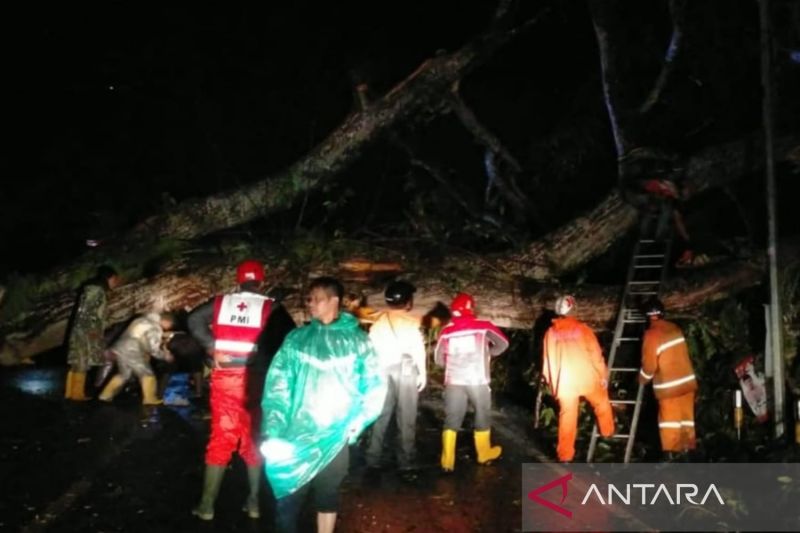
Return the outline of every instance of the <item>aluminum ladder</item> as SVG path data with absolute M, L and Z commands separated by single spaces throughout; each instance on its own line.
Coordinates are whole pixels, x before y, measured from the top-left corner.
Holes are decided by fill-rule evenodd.
M 641 312 L 641 306 L 648 298 L 659 296 L 668 270 L 672 237 L 672 207 L 665 203 L 658 208 L 641 214 L 639 232 L 632 255 L 622 296 L 608 358 L 609 377 L 608 381 L 609 395 L 617 425 L 615 434 L 608 438 L 625 442 L 624 463 L 630 462 L 642 404 L 644 387 L 639 386 L 638 381 L 641 359 L 641 341 L 648 320 Z M 596 422 L 593 427 L 587 458 L 588 463 L 592 463 L 600 436 Z M 632 405 L 634 411 L 625 418 L 618 406 L 623 406 L 626 414 Z M 627 422 L 620 433 L 620 419 Z M 635 400 L 630 397 L 630 391 L 635 391 Z

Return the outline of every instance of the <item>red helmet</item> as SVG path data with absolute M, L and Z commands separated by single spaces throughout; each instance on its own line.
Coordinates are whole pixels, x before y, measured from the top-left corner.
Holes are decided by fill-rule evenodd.
M 475 302 L 474 298 L 469 294 L 461 292 L 457 294 L 453 300 L 450 307 L 453 316 L 458 317 L 466 315 L 474 315 Z
M 239 264 L 237 268 L 236 277 L 237 283 L 241 284 L 248 281 L 262 281 L 265 279 L 264 270 L 264 265 L 260 262 L 256 260 L 246 260 Z

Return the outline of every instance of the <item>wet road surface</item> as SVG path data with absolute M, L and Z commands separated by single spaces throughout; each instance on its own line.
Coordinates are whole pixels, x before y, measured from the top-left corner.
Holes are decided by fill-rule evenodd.
M 0 531 L 49 532 L 272 531 L 272 502 L 266 482 L 262 494 L 262 518 L 251 520 L 240 509 L 248 491 L 243 463 L 236 457 L 226 474 L 217 503 L 215 521 L 203 522 L 189 514 L 201 490 L 204 449 L 208 434 L 208 420 L 203 417 L 207 398 L 185 406 L 141 407 L 138 385 L 132 382 L 111 404 L 94 401 L 79 403 L 62 400 L 65 366 L 46 362 L 31 366 L 0 369 L 0 478 L 2 482 L 0 505 Z M 423 467 L 415 476 L 402 478 L 389 466 L 379 477 L 367 475 L 360 447 L 351 448 L 351 474 L 343 486 L 337 532 L 518 531 L 520 526 L 521 463 L 544 458 L 530 443 L 520 418 L 503 410 L 496 413 L 493 440 L 505 447 L 502 459 L 490 466 L 476 466 L 471 430 L 459 433 L 455 474 L 443 475 L 439 470 L 441 404 L 439 391 L 429 390 L 423 395 L 418 424 L 419 461 Z M 301 531 L 314 531 L 314 514 L 305 509 Z

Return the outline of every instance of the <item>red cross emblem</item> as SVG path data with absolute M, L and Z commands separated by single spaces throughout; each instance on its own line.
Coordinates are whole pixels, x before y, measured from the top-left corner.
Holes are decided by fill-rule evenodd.
M 249 306 L 244 302 L 239 302 L 241 303 L 236 306 L 238 308 L 240 312 L 243 312 Z

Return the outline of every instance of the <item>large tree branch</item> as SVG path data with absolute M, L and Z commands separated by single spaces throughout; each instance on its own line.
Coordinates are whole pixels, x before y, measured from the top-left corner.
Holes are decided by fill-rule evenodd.
M 660 73 L 655 82 L 653 87 L 639 108 L 638 113 L 644 114 L 651 110 L 654 105 L 659 101 L 661 94 L 665 87 L 674 69 L 676 63 L 676 59 L 681 50 L 683 39 L 683 27 L 685 22 L 686 0 L 670 0 L 669 4 L 672 23 L 672 30 L 670 39 Z
M 610 246 L 633 228 L 638 216 L 636 209 L 622 200 L 618 191 L 614 190 L 590 211 L 529 245 L 524 251 L 497 259 L 500 268 L 514 275 L 541 280 L 549 280 L 571 271 L 608 250 Z M 763 149 L 763 142 L 757 135 L 741 140 L 707 148 L 688 158 L 686 170 L 686 184 L 688 197 L 708 189 L 731 183 L 743 176 L 751 175 L 763 168 L 763 157 L 759 156 Z M 775 141 L 775 151 L 776 161 L 790 159 L 800 143 L 800 138 L 786 137 Z
M 500 281 L 480 284 L 476 292 L 486 291 L 484 301 L 497 302 L 498 312 L 493 316 L 508 326 L 526 323 L 525 310 L 514 311 L 507 318 L 503 306 L 514 300 L 516 287 L 519 279 L 547 282 L 601 254 L 634 226 L 637 217 L 635 209 L 622 201 L 618 193 L 612 192 L 596 208 L 529 246 L 521 253 L 499 257 L 480 257 L 482 270 L 491 270 Z M 217 291 L 229 289 L 233 274 L 230 263 L 202 266 L 198 259 L 191 264 L 185 262 L 171 266 L 153 279 L 141 280 L 123 287 L 112 298 L 113 320 L 121 320 L 135 312 L 145 310 L 152 302 L 154 296 L 163 295 L 172 306 L 191 307 Z M 33 308 L 25 312 L 3 317 L 0 327 L 6 339 L 5 353 L 32 355 L 59 345 L 63 339 L 64 327 L 75 296 L 70 287 L 38 299 Z M 757 137 L 709 148 L 690 158 L 687 168 L 687 178 L 693 192 L 697 192 L 732 181 L 736 177 L 749 174 L 759 169 L 762 158 L 752 156 L 758 149 Z M 784 138 L 776 142 L 776 158 L 783 159 L 798 151 L 798 138 Z M 457 267 L 477 262 L 473 257 L 452 257 L 440 268 L 447 272 L 459 271 Z M 274 281 L 284 284 L 281 271 L 270 269 Z M 612 290 L 605 305 L 609 306 L 618 295 Z M 435 293 L 445 300 L 444 289 Z M 216 252 L 215 257 L 230 255 Z M 465 285 L 469 284 L 468 279 L 462 276 Z M 683 308 L 678 304 L 670 304 L 677 308 Z M 711 279 L 706 286 L 713 287 Z
M 459 81 L 455 81 L 452 88 L 450 103 L 451 108 L 467 130 L 486 148 L 504 160 L 511 168 L 510 178 L 499 170 L 493 174 L 499 192 L 511 208 L 517 221 L 534 220 L 541 227 L 541 221 L 536 208 L 527 196 L 521 191 L 516 182 L 515 175 L 522 173 L 522 166 L 495 134 L 484 125 L 462 99 L 459 92 Z
M 538 17 L 511 29 L 500 29 L 511 5 L 504 1 L 499 4 L 492 29 L 455 51 L 426 60 L 412 73 L 364 110 L 352 113 L 316 147 L 286 170 L 249 185 L 201 198 L 187 200 L 163 213 L 150 217 L 102 250 L 87 254 L 47 275 L 48 291 L 55 292 L 74 286 L 74 271 L 91 271 L 93 266 L 106 262 L 127 264 L 141 262 L 141 251 L 164 239 L 188 240 L 247 222 L 289 207 L 309 191 L 315 190 L 352 164 L 370 144 L 401 123 L 425 122 L 442 113 L 448 112 L 447 97 L 452 84 L 481 65 L 508 41 L 537 22 Z
M 602 329 L 610 326 L 617 310 L 621 287 L 582 286 L 578 287 L 543 284 L 530 285 L 527 281 L 507 281 L 482 275 L 480 282 L 466 276 L 457 280 L 462 289 L 471 292 L 478 302 L 480 314 L 505 328 L 530 329 L 542 310 L 550 307 L 555 293 L 569 291 L 575 293 L 580 302 L 578 317 Z M 110 293 L 109 303 L 110 323 L 123 322 L 136 313 L 148 311 L 158 304 L 171 309 L 192 309 L 215 294 L 233 290 L 234 270 L 231 265 L 222 265 L 216 260 L 193 257 L 176 260 L 166 265 L 157 276 L 121 287 Z M 273 258 L 268 266 L 269 281 L 286 296 L 285 304 L 298 322 L 306 321 L 303 286 L 309 276 L 323 272 L 336 275 L 345 280 L 348 292 L 364 295 L 370 306 L 378 310 L 384 309 L 382 281 L 387 267 L 396 276 L 396 265 L 376 265 L 374 276 L 364 275 L 363 261 L 356 262 L 360 268 L 353 269 L 354 262 L 342 260 L 338 266 L 309 265 L 304 271 L 287 267 L 280 258 Z M 14 324 L 16 328 L 6 339 L 0 351 L 0 364 L 13 364 L 63 344 L 68 318 L 74 299 L 74 293 L 66 291 L 56 297 L 40 303 L 37 309 L 18 319 Z M 707 303 L 728 296 L 741 289 L 758 283 L 763 276 L 763 268 L 750 263 L 736 262 L 721 267 L 707 269 L 680 280 L 674 280 L 666 287 L 665 302 L 671 310 L 690 313 Z M 423 315 L 440 303 L 448 304 L 453 295 L 453 279 L 433 269 L 405 272 L 417 282 L 416 313 Z M 409 270 L 413 265 L 401 265 Z
M 624 86 L 621 82 L 618 64 L 618 57 L 619 51 L 615 48 L 611 33 L 613 12 L 620 4 L 606 0 L 590 0 L 589 4 L 598 46 L 604 99 L 613 135 L 617 157 L 621 158 L 631 149 L 637 145 L 629 128 L 629 121 L 626 116 L 630 114 L 628 100 L 623 93 Z

